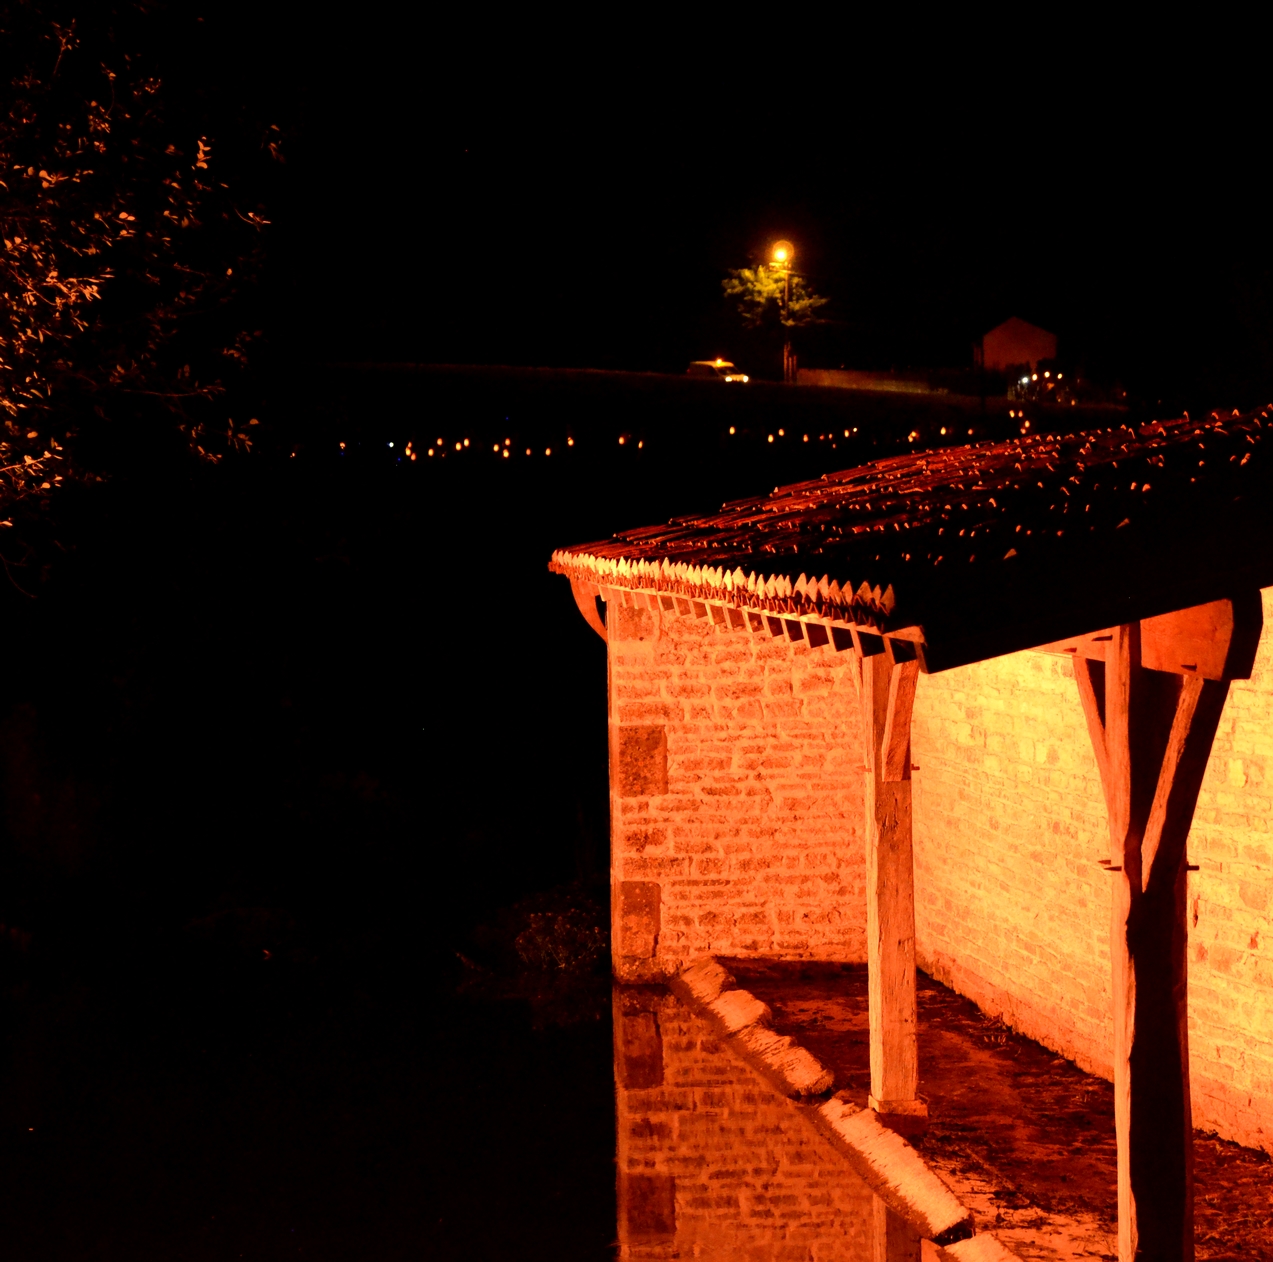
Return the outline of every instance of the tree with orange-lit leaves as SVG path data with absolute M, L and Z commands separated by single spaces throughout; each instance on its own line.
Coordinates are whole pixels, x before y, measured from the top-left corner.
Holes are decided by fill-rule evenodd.
M 211 461 L 251 444 L 251 430 L 225 415 L 226 371 L 243 365 L 254 336 L 237 318 L 232 301 L 259 268 L 266 218 L 244 188 L 242 173 L 252 162 L 277 156 L 277 129 L 265 129 L 247 160 L 220 150 L 242 148 L 242 136 L 226 147 L 185 99 L 176 100 L 150 57 L 155 18 L 143 4 L 84 6 L 67 17 L 56 4 L 0 3 L 0 80 L 6 89 L 0 111 L 0 515 L 22 501 L 44 504 L 58 485 L 108 472 L 110 450 L 175 427 L 195 454 Z

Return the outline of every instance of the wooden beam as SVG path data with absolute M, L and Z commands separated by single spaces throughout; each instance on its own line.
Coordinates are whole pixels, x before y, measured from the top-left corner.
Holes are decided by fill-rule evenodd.
M 1142 665 L 1149 669 L 1197 676 L 1216 681 L 1249 677 L 1262 624 L 1259 591 L 1251 591 L 1245 597 L 1211 602 L 1158 617 L 1141 620 Z
M 923 1128 L 928 1109 L 917 1097 L 916 996 L 911 791 L 909 752 L 911 707 L 918 661 L 896 661 L 892 652 L 880 652 L 861 659 L 861 699 L 865 761 L 864 780 L 867 865 L 867 925 L 871 1084 L 869 1104 L 887 1124 L 905 1132 Z
M 1119 1261 L 1189 1262 L 1193 1257 L 1192 1184 L 1192 1132 L 1187 1025 L 1186 843 L 1202 780 L 1228 689 L 1228 678 L 1208 679 L 1203 673 L 1249 672 L 1261 625 L 1257 593 L 1113 629 L 1099 644 L 1102 657 L 1076 653 L 1075 675 L 1106 796 L 1112 850 L 1111 951 L 1114 1034 L 1115 1116 L 1118 1150 Z M 1153 667 L 1144 659 L 1149 643 Z
M 1259 591 L 1251 591 L 1242 595 L 1198 605 L 1139 621 L 1140 665 L 1145 669 L 1215 680 L 1249 678 L 1262 624 Z M 1106 661 L 1117 629 L 1109 628 L 1040 646 L 1040 651 L 1070 654 L 1077 658 Z
M 1073 669 L 1103 789 L 1108 794 L 1109 773 L 1105 739 L 1104 716 L 1104 662 L 1097 664 L 1088 658 L 1076 656 L 1073 660 Z M 1109 810 L 1108 795 L 1105 801 Z
M 919 664 L 912 646 L 888 641 L 888 658 L 891 664 L 887 716 L 881 744 L 881 779 L 889 784 L 910 780 L 910 735 L 913 704 L 919 669 Z
M 598 585 L 585 580 L 570 578 L 572 593 L 578 608 L 590 627 L 606 641 L 607 635 L 605 623 L 599 607 L 600 589 Z
M 752 607 L 740 595 L 740 601 L 701 599 L 660 591 L 635 588 L 613 587 L 611 600 L 624 606 L 706 619 L 725 630 L 745 630 L 795 642 L 806 641 L 811 649 L 830 644 L 837 653 L 853 649 L 861 659 L 889 651 L 885 644 L 901 645 L 904 653 L 909 649 L 921 672 L 926 669 L 923 655 L 926 645 L 922 626 L 915 625 L 891 629 L 885 635 L 867 625 L 859 626 L 849 621 L 823 614 L 777 614 Z M 602 589 L 588 579 L 571 579 L 573 593 L 581 612 L 598 633 L 604 637 L 604 610 L 588 604 L 586 588 L 596 594 Z

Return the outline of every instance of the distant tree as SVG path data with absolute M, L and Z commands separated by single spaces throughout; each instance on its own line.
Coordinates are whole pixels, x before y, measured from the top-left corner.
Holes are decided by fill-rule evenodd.
M 731 269 L 722 284 L 725 296 L 733 302 L 745 327 L 755 329 L 776 323 L 787 329 L 804 327 L 821 322 L 817 312 L 830 301 L 815 293 L 804 278 L 794 273 L 790 275 L 789 299 L 785 302 L 787 276 L 782 268 L 763 263 L 753 268 Z
M 167 418 L 199 457 L 212 460 L 251 443 L 247 426 L 224 415 L 225 370 L 245 363 L 254 334 L 238 324 L 230 302 L 260 267 L 264 209 L 243 188 L 241 157 L 227 161 L 220 138 L 203 130 L 207 120 L 157 71 L 154 12 L 142 3 L 82 5 L 77 16 L 65 16 L 61 5 L 18 1 L 0 6 L 0 229 L 0 514 L 16 501 L 43 498 L 63 482 L 101 473 L 101 459 L 78 460 L 80 451 L 100 453 L 119 440 L 122 424 L 137 429 Z M 266 158 L 279 158 L 277 129 L 257 137 Z

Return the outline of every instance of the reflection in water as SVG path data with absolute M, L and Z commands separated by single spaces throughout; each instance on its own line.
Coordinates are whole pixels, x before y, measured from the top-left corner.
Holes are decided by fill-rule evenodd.
M 797 1262 L 917 1262 L 921 1252 L 917 1236 L 873 1194 L 803 1112 L 723 1043 L 709 1024 L 661 987 L 614 987 L 615 1070 L 617 1107 L 618 1237 L 620 1258 L 691 1258 Z

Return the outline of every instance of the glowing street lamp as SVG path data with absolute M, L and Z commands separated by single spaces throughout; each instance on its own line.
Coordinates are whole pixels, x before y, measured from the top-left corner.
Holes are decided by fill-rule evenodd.
M 795 251 L 793 244 L 785 239 L 776 242 L 772 247 L 771 255 L 774 265 L 783 269 L 784 283 L 782 302 L 782 316 L 785 330 L 789 328 L 786 322 L 789 313 L 791 270 L 791 266 Z M 784 382 L 796 384 L 796 362 L 792 351 L 789 333 L 784 342 L 783 361 Z

